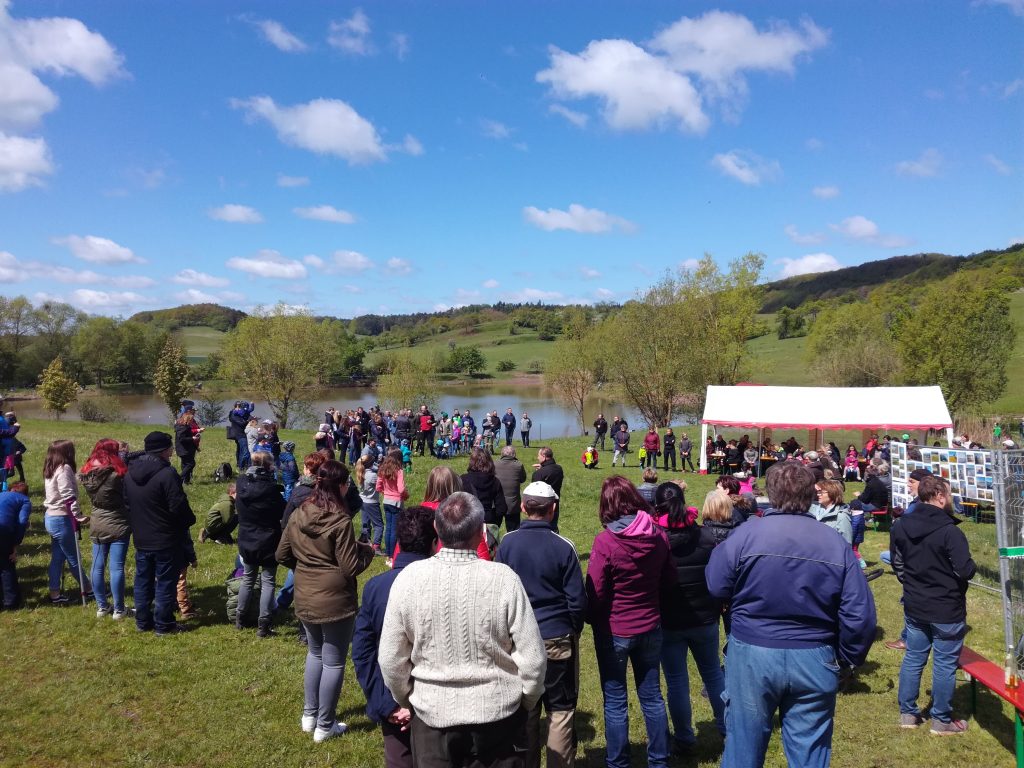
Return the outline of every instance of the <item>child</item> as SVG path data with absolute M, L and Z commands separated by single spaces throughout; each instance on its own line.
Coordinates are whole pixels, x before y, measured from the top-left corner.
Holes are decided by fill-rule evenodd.
M 238 524 L 238 518 L 235 508 L 236 485 L 232 481 L 227 487 L 226 493 L 216 501 L 207 514 L 206 525 L 200 532 L 199 539 L 201 543 L 208 541 L 220 544 L 231 545 L 235 543 L 231 535 Z
M 273 457 L 273 452 L 270 435 L 266 433 L 260 433 L 255 444 L 250 452 L 252 456 L 258 453 L 266 453 Z
M 281 481 L 284 487 L 284 491 L 283 496 L 286 501 L 289 499 L 294 486 L 298 479 L 299 473 L 294 455 L 295 443 L 292 441 L 286 441 L 281 445 L 282 449 L 277 461 L 277 465 L 281 476 Z
M 396 528 L 398 515 L 403 503 L 408 498 L 409 493 L 405 485 L 403 464 L 405 464 L 407 452 L 409 457 L 407 466 L 411 466 L 411 452 L 408 439 L 403 439 L 400 457 L 394 450 L 381 462 L 375 488 L 382 495 L 385 517 L 385 548 L 388 560 L 387 565 L 390 569 L 397 538 Z
M 844 481 L 861 480 L 858 457 L 858 453 L 854 445 L 849 445 L 847 453 L 844 462 Z
M 412 470 L 412 452 L 408 439 L 403 439 L 401 446 L 401 450 L 402 466 L 403 470 L 410 471 Z
M 380 505 L 380 495 L 377 489 L 377 482 L 378 476 L 375 464 L 371 456 L 362 456 L 356 465 L 355 474 L 355 483 L 360 492 L 362 517 L 361 538 L 367 541 L 371 541 L 375 554 L 380 555 L 384 525 Z
M 647 451 L 645 447 L 640 447 L 638 450 L 638 458 L 639 466 L 644 467 L 647 456 Z M 625 466 L 625 463 L 622 465 Z
M 599 459 L 599 454 L 593 445 L 589 445 L 580 458 L 585 468 L 589 469 L 593 469 L 597 468 Z
M 459 448 L 462 436 L 461 417 L 456 416 L 456 417 L 453 421 L 451 437 L 451 454 L 454 455 L 460 453 Z
M 448 450 L 449 443 L 443 438 L 438 438 L 435 444 L 435 456 L 440 459 L 445 459 L 449 457 Z
M 4 611 L 18 608 L 22 602 L 16 567 L 17 554 L 16 549 L 21 543 L 27 530 L 31 508 L 27 485 L 22 481 L 11 483 L 9 490 L 0 494 L 0 594 Z
M 7 480 L 9 480 L 13 477 L 13 473 L 16 469 L 20 482 L 25 483 L 24 472 L 22 462 L 22 457 L 27 448 L 17 437 L 13 436 L 4 441 L 9 466 L 5 466 Z M 17 417 L 14 411 L 10 411 L 3 414 L 10 426 L 17 423 Z

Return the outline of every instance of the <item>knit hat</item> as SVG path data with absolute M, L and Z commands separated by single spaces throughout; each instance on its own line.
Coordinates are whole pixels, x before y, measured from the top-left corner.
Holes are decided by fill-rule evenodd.
M 172 437 L 168 434 L 160 431 L 153 431 L 146 436 L 144 440 L 144 450 L 148 453 L 160 453 L 172 447 L 173 443 Z
M 282 445 L 282 449 L 287 452 L 293 452 L 296 446 L 295 442 L 291 441 L 285 441 Z
M 918 481 L 932 474 L 928 469 L 923 468 L 919 468 L 912 471 L 909 476 L 910 479 Z

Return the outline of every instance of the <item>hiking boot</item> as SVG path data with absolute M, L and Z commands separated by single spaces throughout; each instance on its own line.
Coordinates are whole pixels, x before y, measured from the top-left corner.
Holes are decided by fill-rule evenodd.
M 273 630 L 270 621 L 260 622 L 256 633 L 258 638 L 265 638 L 277 635 L 277 633 Z
M 925 717 L 917 713 L 902 713 L 900 716 L 900 727 L 904 729 L 911 729 L 916 728 L 924 724 L 926 720 Z
M 933 719 L 930 730 L 931 734 L 944 736 L 949 735 L 959 735 L 964 733 L 968 728 L 968 723 L 964 720 L 952 720 L 948 722 L 944 722 Z
M 330 728 L 325 729 L 318 726 L 315 728 L 313 736 L 315 743 L 320 743 L 331 738 L 339 736 L 343 734 L 347 731 L 347 725 L 339 721 L 335 721 Z
M 907 648 L 905 641 L 899 638 L 899 640 L 887 642 L 883 645 L 887 648 L 894 650 L 900 650 L 905 651 Z

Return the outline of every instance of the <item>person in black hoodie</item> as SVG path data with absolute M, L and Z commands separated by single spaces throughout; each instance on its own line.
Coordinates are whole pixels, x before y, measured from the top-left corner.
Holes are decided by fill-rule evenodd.
M 271 629 L 277 564 L 275 553 L 282 534 L 281 521 L 286 503 L 283 497 L 283 487 L 277 483 L 272 454 L 263 452 L 251 456 L 252 466 L 236 480 L 236 510 L 238 514 L 238 547 L 244 570 L 238 596 L 238 605 L 236 613 L 236 629 L 243 629 L 242 619 L 246 611 L 259 574 L 261 583 L 260 605 L 257 636 L 264 638 L 273 634 Z
M 196 454 L 199 449 L 198 433 L 203 432 L 202 428 L 194 429 L 195 421 L 194 412 L 186 411 L 175 422 L 174 428 L 175 434 L 175 452 L 181 461 L 181 479 L 183 484 L 190 484 L 196 464 Z
M 468 472 L 461 476 L 462 490 L 474 496 L 482 503 L 484 510 L 484 522 L 488 525 L 500 526 L 507 516 L 508 510 L 502 486 L 496 477 L 494 463 L 488 451 L 481 448 L 474 448 L 470 456 Z
M 913 514 L 903 516 L 891 532 L 891 548 L 894 553 L 893 565 L 903 586 L 907 646 L 899 677 L 898 697 L 901 728 L 913 728 L 925 723 L 926 719 L 917 706 L 921 676 L 931 650 L 933 657 L 931 732 L 940 735 L 961 734 L 967 729 L 967 721 L 952 718 L 952 703 L 957 665 L 966 632 L 966 594 L 969 580 L 975 575 L 976 568 L 965 536 L 957 527 L 959 521 L 952 515 L 950 488 L 946 480 L 930 474 L 918 483 L 918 502 Z
M 148 434 L 144 441 L 145 452 L 130 455 L 124 486 L 130 525 L 135 540 L 136 562 L 134 593 L 137 628 L 141 631 L 155 630 L 158 636 L 171 634 L 179 630 L 174 618 L 177 582 L 192 549 L 189 530 L 196 520 L 182 487 L 181 479 L 169 462 L 173 447 L 173 440 L 169 434 L 156 431 Z
M 725 705 L 722 697 L 724 678 L 718 654 L 719 638 L 719 619 L 723 603 L 709 594 L 705 574 L 705 570 L 717 542 L 711 531 L 697 524 L 697 509 L 686 506 L 684 490 L 673 482 L 659 484 L 655 492 L 655 521 L 667 534 L 678 581 L 674 587 L 663 592 L 661 600 L 662 635 L 662 665 L 666 680 L 668 708 L 674 731 L 674 739 L 677 750 L 687 752 L 697 743 L 693 728 L 687 658 L 687 651 L 692 654 L 707 691 L 718 730 L 725 736 Z
M 562 507 L 560 500 L 562 496 L 562 487 L 564 479 L 564 469 L 555 461 L 553 450 L 549 447 L 541 447 L 538 452 L 538 464 L 533 465 L 535 471 L 532 473 L 531 482 L 545 482 L 553 488 L 559 500 L 556 504 L 552 525 L 553 530 L 558 533 L 558 522 Z

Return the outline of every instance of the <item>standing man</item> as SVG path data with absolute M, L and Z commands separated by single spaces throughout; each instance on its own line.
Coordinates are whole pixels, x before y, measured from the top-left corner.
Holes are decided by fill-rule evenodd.
M 196 520 L 183 489 L 180 477 L 169 461 L 174 446 L 170 434 L 155 431 L 148 434 L 144 441 L 144 452 L 130 461 L 125 479 L 125 493 L 136 552 L 136 570 L 134 593 L 137 628 L 141 631 L 155 630 L 158 636 L 173 634 L 179 630 L 174 618 L 177 582 L 186 564 L 191 544 L 189 530 Z
M 783 750 L 790 765 L 823 768 L 830 763 L 835 704 L 842 665 L 862 665 L 875 636 L 876 618 L 873 596 L 849 545 L 829 527 L 820 524 L 808 511 L 815 498 L 813 474 L 799 462 L 785 462 L 770 469 L 765 477 L 771 508 L 757 525 L 741 526 L 713 551 L 705 573 L 710 595 L 730 602 L 732 622 L 726 668 L 726 723 L 728 735 L 722 760 L 722 768 L 762 766 L 777 710 L 781 717 Z
M 676 472 L 676 438 L 671 427 L 668 427 L 662 440 L 663 446 L 663 470 L 668 472 L 669 466 L 669 459 L 671 456 L 672 471 Z
M 627 465 L 627 458 L 629 450 L 630 434 L 626 425 L 622 423 L 616 432 L 614 432 L 612 438 L 614 451 L 613 456 L 612 465 L 614 468 L 621 454 L 622 460 L 622 465 L 625 469 Z
M 599 413 L 593 424 L 595 431 L 595 445 L 599 445 L 601 451 L 605 450 L 605 440 L 608 430 L 609 425 L 602 413 Z
M 551 486 L 556 494 L 556 499 L 559 499 L 562 493 L 562 486 L 564 478 L 563 468 L 555 462 L 552 449 L 548 447 L 542 447 L 538 452 L 538 463 L 534 465 L 534 471 L 531 478 L 531 482 L 544 482 Z M 560 513 L 560 503 L 556 501 L 556 506 L 552 521 L 552 528 L 557 534 L 558 530 L 558 521 Z
M 482 768 L 513 768 L 522 764 L 514 745 L 528 711 L 532 710 L 544 692 L 547 653 L 523 583 L 508 566 L 477 559 L 476 550 L 483 534 L 484 514 L 481 502 L 469 494 L 458 491 L 447 498 L 435 512 L 434 523 L 442 548 L 434 557 L 407 565 L 392 585 L 380 638 L 378 661 L 383 681 L 400 706 L 414 713 L 411 723 L 411 747 L 416 768 L 443 768 L 473 765 Z
M 530 432 L 532 428 L 532 422 L 527 412 L 523 412 L 520 422 L 521 439 L 523 447 L 530 447 Z M 1022 427 L 1024 427 L 1024 420 L 1022 420 Z
M 920 479 L 917 489 L 918 500 L 912 515 L 903 515 L 890 533 L 894 569 L 903 586 L 906 633 L 906 651 L 900 671 L 898 693 L 901 728 L 914 728 L 925 723 L 926 719 L 917 706 L 921 676 L 931 650 L 933 657 L 931 732 L 938 735 L 957 735 L 967 730 L 967 721 L 952 718 L 952 703 L 957 665 L 966 632 L 966 594 L 969 582 L 976 570 L 965 535 L 957 528 L 958 522 L 952 515 L 952 499 L 948 482 L 933 474 Z
M 578 697 L 579 679 L 578 639 L 583 627 L 586 602 L 586 593 L 578 557 L 572 542 L 555 533 L 551 525 L 558 499 L 556 492 L 548 483 L 534 482 L 523 490 L 522 510 L 526 517 L 519 529 L 503 538 L 496 554 L 496 561 L 508 565 L 520 577 L 538 622 L 547 657 L 547 669 L 542 699 L 528 712 L 525 732 L 526 768 L 540 768 L 540 715 L 542 702 L 548 713 L 547 762 L 549 768 L 569 768 L 574 765 L 577 741 L 573 721 Z
M 520 488 L 526 480 L 526 473 L 524 465 L 518 460 L 514 447 L 506 445 L 502 450 L 499 459 L 495 464 L 495 476 L 501 485 L 506 505 L 505 525 L 507 533 L 516 530 L 520 524 L 520 510 L 522 503 Z
M 689 470 L 691 473 L 695 471 L 691 458 L 692 448 L 692 444 L 686 433 L 681 435 L 679 443 L 680 469 L 684 471 L 689 464 Z
M 246 431 L 253 409 L 252 404 L 245 401 L 236 401 L 228 416 L 229 424 L 226 430 L 227 439 L 234 440 L 236 444 L 236 466 L 239 471 L 244 471 L 249 466 L 250 456 Z
M 517 422 L 512 409 L 508 408 L 505 415 L 500 419 L 505 429 L 505 436 L 506 446 L 511 446 L 514 432 Z
M 430 412 L 425 404 L 421 404 L 418 419 L 418 427 L 416 447 L 419 456 L 424 456 L 424 448 L 429 446 L 430 454 L 434 455 L 433 445 L 429 444 L 431 434 L 435 426 L 435 422 L 433 416 Z

